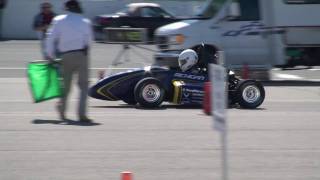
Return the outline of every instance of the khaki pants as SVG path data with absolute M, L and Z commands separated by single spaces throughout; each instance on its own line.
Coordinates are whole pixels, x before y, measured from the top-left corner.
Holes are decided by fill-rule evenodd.
M 62 60 L 62 65 L 61 72 L 63 79 L 64 92 L 64 96 L 61 98 L 60 105 L 62 113 L 65 114 L 65 112 L 67 108 L 67 100 L 70 90 L 71 87 L 73 74 L 78 74 L 78 85 L 80 89 L 80 100 L 78 106 L 78 114 L 79 118 L 85 117 L 87 113 L 87 105 L 88 83 L 88 76 L 89 72 L 88 67 L 88 57 L 84 54 L 85 53 L 80 51 L 76 51 L 74 52 L 66 53 L 61 56 Z

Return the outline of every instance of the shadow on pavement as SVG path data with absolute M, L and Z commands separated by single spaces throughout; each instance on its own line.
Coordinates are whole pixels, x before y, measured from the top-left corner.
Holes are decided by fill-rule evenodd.
M 144 108 L 140 106 L 136 105 L 128 105 L 120 104 L 116 106 L 89 106 L 92 108 L 104 108 L 125 109 L 131 109 L 148 110 L 158 110 L 175 109 L 202 109 L 202 106 L 191 106 L 175 105 L 163 105 L 159 107 L 155 108 Z
M 128 109 L 135 108 L 135 105 L 128 105 L 120 104 L 116 106 L 90 106 L 90 108 L 102 108 L 100 109 L 106 108 L 121 109 Z
M 163 105 L 157 108 L 150 109 L 141 107 L 142 106 L 138 106 L 134 107 L 137 109 L 146 110 L 159 110 L 174 109 L 202 109 L 202 106 L 196 105 L 177 105 L 171 104 L 173 105 Z
M 90 122 L 91 123 L 86 122 L 82 122 L 73 120 L 69 120 L 69 119 L 64 121 L 60 120 L 48 120 L 40 119 L 36 119 L 32 121 L 32 124 L 50 124 L 61 125 L 65 125 L 82 126 L 94 126 L 101 125 L 100 123 Z
M 253 109 L 247 109 L 239 107 L 234 108 L 236 109 L 243 110 L 257 111 L 264 111 L 268 109 L 265 108 L 258 108 L 260 107 Z
M 203 108 L 202 106 L 196 105 L 173 105 L 175 104 L 171 105 L 163 105 L 157 108 L 144 108 L 140 106 L 136 105 L 132 105 L 120 104 L 119 105 L 111 106 L 91 106 L 89 107 L 94 108 L 109 109 L 107 108 L 114 109 L 130 109 L 147 110 L 158 110 L 175 109 L 197 109 L 202 110 Z M 250 109 L 242 108 L 238 105 L 228 105 L 230 106 L 226 109 L 236 109 L 243 110 L 260 111 L 264 111 L 268 109 L 264 108 L 260 108 Z

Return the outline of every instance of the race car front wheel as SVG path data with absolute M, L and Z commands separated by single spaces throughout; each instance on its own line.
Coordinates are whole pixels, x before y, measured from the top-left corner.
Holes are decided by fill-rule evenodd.
M 154 78 L 150 77 L 140 80 L 136 85 L 134 91 L 135 100 L 140 104 L 140 106 L 147 108 L 155 108 L 159 106 L 160 106 L 164 99 L 165 95 L 165 91 L 160 81 Z
M 239 105 L 243 108 L 253 109 L 256 108 L 262 104 L 265 98 L 265 91 L 263 85 L 259 82 L 252 80 L 246 80 L 244 81 L 240 81 L 238 85 L 237 92 L 237 100 Z

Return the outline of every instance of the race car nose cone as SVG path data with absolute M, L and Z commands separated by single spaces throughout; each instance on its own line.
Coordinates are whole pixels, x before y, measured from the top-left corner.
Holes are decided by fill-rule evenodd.
M 95 86 L 94 86 L 90 88 L 89 87 L 88 96 L 89 96 L 93 98 L 98 98 L 97 88 L 96 90 Z

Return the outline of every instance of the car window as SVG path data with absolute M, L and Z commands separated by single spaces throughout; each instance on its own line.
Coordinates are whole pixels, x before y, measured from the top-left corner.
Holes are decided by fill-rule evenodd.
M 238 19 L 241 21 L 250 21 L 259 20 L 260 18 L 260 11 L 259 4 L 258 0 L 249 0 L 251 1 L 245 0 L 238 0 L 238 1 L 240 5 L 241 17 Z
M 204 4 L 204 8 L 202 10 L 197 16 L 206 18 L 210 18 L 215 16 L 220 10 L 227 1 L 228 0 L 211 0 L 213 1 L 208 1 L 208 2 Z
M 122 9 L 117 12 L 116 14 L 119 15 L 127 15 L 131 13 L 129 10 L 128 6 L 127 8 Z
M 174 16 L 164 10 L 158 7 L 154 7 L 152 8 L 154 12 L 155 11 L 158 15 L 160 17 L 166 17 L 169 18 Z
M 143 17 L 161 17 L 161 14 L 160 14 L 153 9 L 154 8 L 148 7 L 144 7 L 140 9 L 141 15 Z

